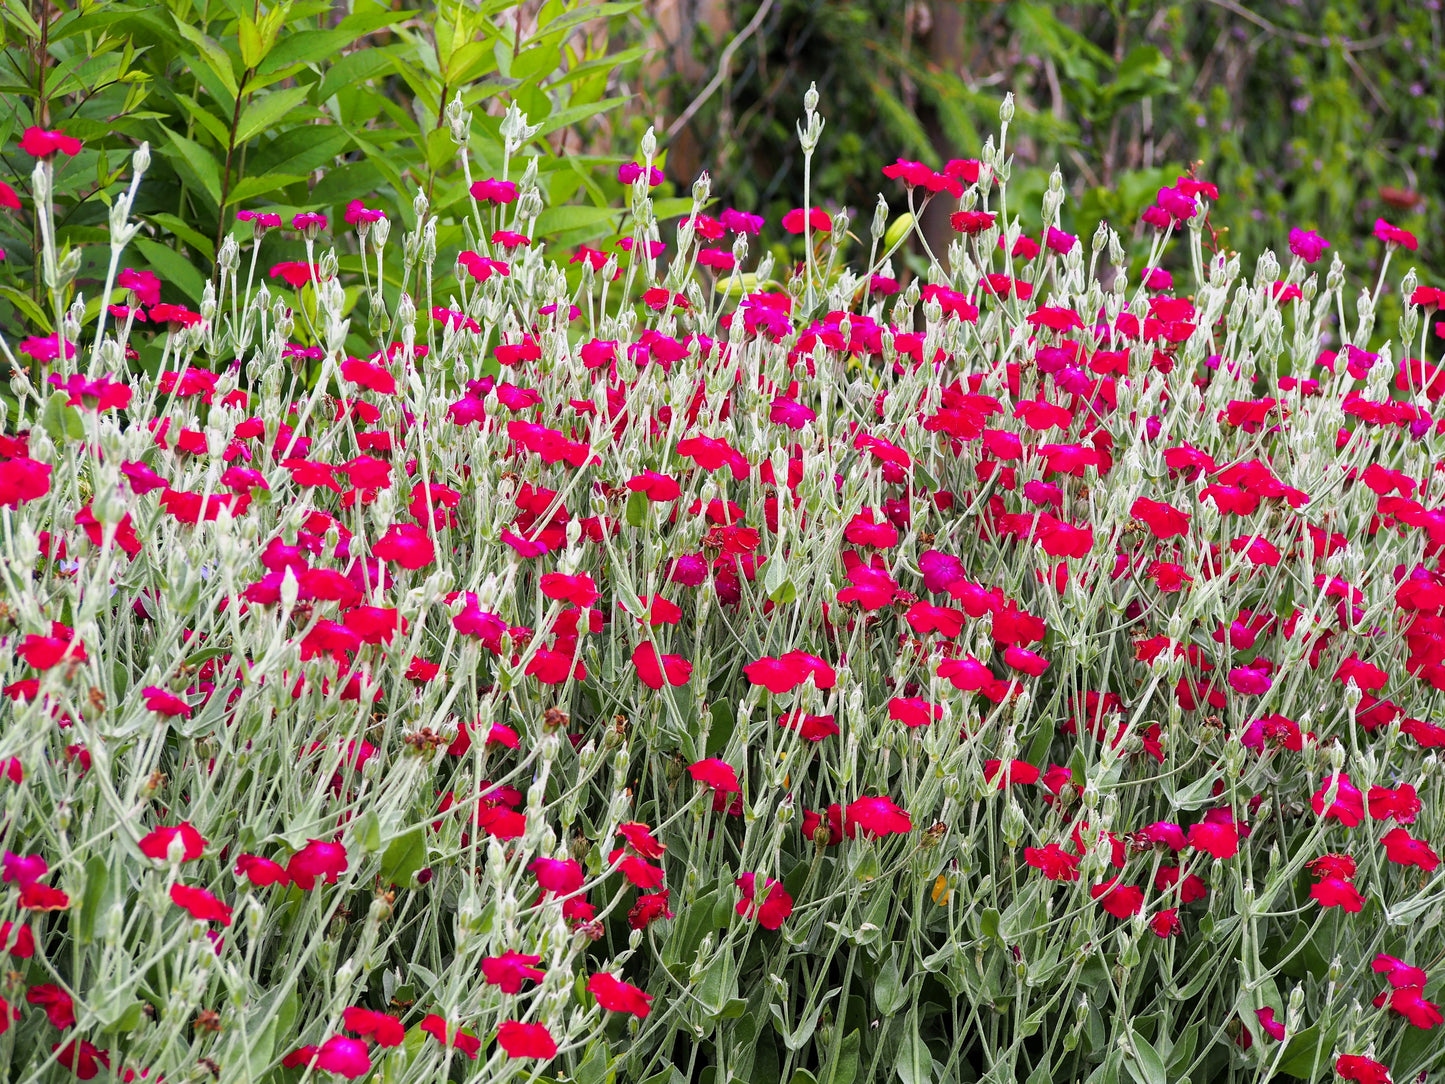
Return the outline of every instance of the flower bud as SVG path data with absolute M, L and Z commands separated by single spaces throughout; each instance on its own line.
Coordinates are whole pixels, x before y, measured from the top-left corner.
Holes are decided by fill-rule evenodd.
M 999 110 L 999 118 L 1001 122 L 1006 125 L 1010 123 L 1014 117 L 1015 109 L 1014 96 L 1012 92 L 1008 92 L 1005 96 Z

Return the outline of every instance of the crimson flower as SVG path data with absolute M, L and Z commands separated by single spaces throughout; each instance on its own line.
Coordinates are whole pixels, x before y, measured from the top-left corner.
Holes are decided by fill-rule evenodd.
M 670 890 L 665 889 L 655 894 L 639 894 L 628 914 L 627 919 L 630 927 L 637 930 L 644 929 L 652 922 L 660 918 L 670 919 L 674 915 L 667 906 Z
M 1345 827 L 1356 827 L 1365 817 L 1365 806 L 1363 793 L 1351 783 L 1348 774 L 1340 773 L 1336 776 L 1326 776 L 1321 788 L 1312 795 L 1311 805 L 1315 813 L 1325 819 L 1339 820 Z M 1332 784 L 1338 778 L 1338 787 L 1334 801 L 1326 808 L 1325 801 Z
M 624 822 L 618 826 L 618 831 L 632 848 L 641 856 L 654 859 L 661 858 L 666 849 L 664 845 L 655 838 L 647 825 L 636 822 Z
M 644 992 L 639 988 L 625 982 L 606 972 L 593 974 L 589 979 L 586 988 L 596 999 L 599 1005 L 606 1011 L 631 1013 L 639 1018 L 646 1018 L 650 1011 L 650 1002 L 653 996 Z
M 493 178 L 489 178 L 472 183 L 469 190 L 471 195 L 479 201 L 501 204 L 508 204 L 514 202 L 518 195 L 518 189 L 515 182 L 503 181 Z
M 1079 856 L 1068 853 L 1058 843 L 1051 843 L 1041 848 L 1029 847 L 1025 848 L 1025 860 L 1027 864 L 1041 871 L 1049 880 L 1064 881 L 1073 881 L 1079 878 L 1078 868 L 1081 860 Z
M 793 900 L 780 881 L 768 879 L 765 889 L 766 893 L 760 905 L 756 903 L 755 874 L 747 873 L 736 879 L 734 884 L 742 890 L 742 898 L 736 906 L 736 913 L 745 918 L 755 914 L 761 927 L 775 931 L 792 914 Z
M 21 887 L 17 903 L 21 908 L 38 911 L 56 911 L 68 909 L 70 904 L 69 895 L 62 890 L 48 885 L 36 883 Z
M 1423 986 L 1410 986 L 1395 989 L 1389 993 L 1389 1002 L 1391 1009 L 1404 1016 L 1414 1026 L 1428 1030 L 1445 1021 L 1439 1006 L 1425 999 Z M 1385 994 L 1374 1002 L 1378 1005 L 1382 1004 Z
M 851 830 L 861 830 L 868 836 L 880 836 L 892 834 L 905 834 L 911 831 L 912 824 L 910 816 L 887 796 L 877 797 L 861 797 L 848 804 L 846 810 L 845 828 Z
M 289 859 L 286 870 L 291 879 L 304 891 L 312 891 L 319 876 L 328 884 L 336 883 L 338 875 L 348 869 L 348 860 L 345 848 L 342 844 L 312 839 Z
M 1256 1016 L 1261 1028 L 1276 1041 L 1283 1041 L 1286 1036 L 1286 1029 L 1283 1023 L 1275 1019 L 1275 1010 L 1271 1007 L 1255 1009 Z
M 1412 837 L 1404 827 L 1397 827 L 1381 836 L 1381 842 L 1385 848 L 1387 860 L 1397 864 L 1407 866 L 1416 866 L 1426 872 L 1431 872 L 1440 865 L 1440 858 L 1426 841 Z
M 533 966 L 540 962 L 541 956 L 521 954 L 510 950 L 498 956 L 484 958 L 481 963 L 483 977 L 488 984 L 498 986 L 504 993 L 513 994 L 519 993 L 525 980 L 543 981 L 546 972 Z
M 791 234 L 800 234 L 810 227 L 813 232 L 828 233 L 832 228 L 832 219 L 826 212 L 819 208 L 812 208 L 807 214 L 806 220 L 803 209 L 794 209 L 787 212 L 782 219 L 782 226 L 785 231 Z
M 560 895 L 568 895 L 580 889 L 585 881 L 581 865 L 574 859 L 561 859 L 537 858 L 528 867 L 534 874 L 541 889 Z
M 141 689 L 147 710 L 171 717 L 189 718 L 193 710 L 187 701 L 160 687 L 152 685 Z
M 1121 885 L 1117 877 L 1090 888 L 1090 894 L 1106 912 L 1120 919 L 1127 918 L 1139 912 L 1143 905 L 1143 890 L 1135 886 Z
M 542 1024 L 528 1024 L 508 1020 L 499 1025 L 497 1036 L 498 1043 L 511 1059 L 528 1058 L 550 1059 L 557 1054 L 557 1046 L 547 1027 Z
M 73 1026 L 76 1021 L 73 1009 L 73 1000 L 70 995 L 56 985 L 47 983 L 31 987 L 26 993 L 26 1000 L 29 1004 L 42 1007 L 51 1025 L 62 1030 Z
M 1392 1084 L 1388 1068 L 1382 1064 L 1369 1058 L 1355 1055 L 1341 1055 L 1337 1060 L 1335 1067 L 1337 1074 L 1344 1079 L 1359 1084 Z
M 221 901 L 206 889 L 187 885 L 177 884 L 171 887 L 169 895 L 173 903 L 189 912 L 192 918 L 201 921 L 215 921 L 226 927 L 231 924 L 232 908 Z
M 0 858 L 0 882 L 17 884 L 24 887 L 37 883 L 49 872 L 48 864 L 42 855 L 21 856 L 6 850 Z
M 58 152 L 70 157 L 76 156 L 83 147 L 79 139 L 65 135 L 61 130 L 47 130 L 33 126 L 25 129 L 20 140 L 20 150 L 36 158 L 49 158 Z
M 233 871 L 237 877 L 244 877 L 257 887 L 263 887 L 276 884 L 289 884 L 291 879 L 285 868 L 273 861 L 256 855 L 243 854 L 238 857 Z
M 1157 912 L 1150 921 L 1150 928 L 1159 938 L 1166 938 L 1178 932 L 1181 926 L 1178 916 L 1177 908 L 1169 908 Z
M 428 1014 L 419 1026 L 420 1030 L 430 1035 L 444 1047 L 451 1046 L 459 1050 L 472 1060 L 476 1059 L 481 1046 L 481 1040 L 470 1032 L 458 1028 L 453 1033 L 449 1043 L 447 1035 L 450 1025 L 438 1014 Z
M 1427 981 L 1426 971 L 1406 963 L 1398 958 L 1379 953 L 1371 963 L 1372 970 L 1385 975 L 1391 986 L 1397 989 L 1412 986 L 1424 986 Z
M 1194 825 L 1189 829 L 1188 844 L 1195 849 L 1204 851 L 1219 859 L 1231 858 L 1239 852 L 1239 832 L 1232 823 L 1203 822 Z
M 1363 897 L 1351 882 L 1337 877 L 1326 877 L 1311 888 L 1311 898 L 1320 903 L 1322 907 L 1342 907 L 1347 913 L 1357 913 L 1363 909 Z
M 400 1045 L 405 1040 L 405 1029 L 399 1019 L 386 1014 L 351 1005 L 343 1011 L 343 1027 L 362 1036 L 371 1036 L 380 1046 L 391 1047 Z
M 171 827 L 157 827 L 142 837 L 138 844 L 140 851 L 147 856 L 158 861 L 167 861 L 172 841 L 180 840 L 182 848 L 181 853 L 181 861 L 190 861 L 200 857 L 207 843 L 189 822 L 182 822 L 178 825 Z
M 319 1069 L 352 1079 L 363 1076 L 371 1070 L 371 1063 L 367 1046 L 364 1042 L 335 1034 L 320 1045 L 315 1058 L 315 1065 Z
M 372 546 L 372 553 L 381 559 L 393 562 L 408 570 L 418 570 L 434 562 L 436 554 L 435 547 L 426 529 L 415 524 L 394 524 Z
M 56 1054 L 56 1061 L 70 1070 L 79 1080 L 91 1080 L 97 1075 L 101 1066 L 110 1068 L 108 1050 L 102 1050 L 85 1040 L 72 1040 L 65 1044 L 52 1044 L 52 1052 Z

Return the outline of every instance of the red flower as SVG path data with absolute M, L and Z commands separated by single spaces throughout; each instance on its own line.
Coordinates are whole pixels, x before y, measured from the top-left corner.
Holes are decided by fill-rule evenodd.
M 38 670 L 49 670 L 64 660 L 87 661 L 88 657 L 83 643 L 75 639 L 73 630 L 58 622 L 52 622 L 51 635 L 28 634 L 22 641 L 16 653 L 29 665 Z
M 490 202 L 500 204 L 508 204 L 514 202 L 518 196 L 518 188 L 515 182 L 498 180 L 492 177 L 472 183 L 469 190 L 471 195 L 479 201 Z
M 1428 1030 L 1445 1021 L 1439 1006 L 1425 999 L 1423 986 L 1413 986 L 1394 989 L 1389 996 L 1390 1008 L 1406 1017 L 1413 1026 Z
M 1341 1055 L 1337 1060 L 1335 1067 L 1337 1074 L 1344 1079 L 1359 1084 L 1392 1084 L 1388 1069 L 1382 1064 L 1366 1057 L 1353 1055 Z
M 1381 842 L 1385 847 L 1387 859 L 1394 863 L 1406 866 L 1416 866 L 1427 872 L 1433 871 L 1440 863 L 1440 858 L 1426 841 L 1411 837 L 1408 831 L 1402 827 L 1397 827 L 1381 836 Z
M 599 1005 L 606 1011 L 631 1013 L 639 1018 L 646 1018 L 650 1011 L 652 996 L 606 972 L 591 975 L 587 983 L 587 989 L 596 999 Z
M 176 827 L 157 827 L 140 839 L 138 844 L 140 851 L 147 856 L 158 861 L 167 861 L 172 841 L 181 840 L 181 861 L 190 861 L 200 857 L 207 843 L 189 822 L 182 822 Z
M 1286 1029 L 1283 1023 L 1275 1020 L 1275 1010 L 1270 1007 L 1255 1009 L 1257 1019 L 1262 1029 L 1276 1041 L 1283 1041 L 1286 1036 Z
M 393 562 L 408 570 L 418 570 L 434 562 L 436 553 L 431 538 L 423 527 L 413 524 L 393 524 L 372 547 L 372 552 L 376 557 Z
M 542 1024 L 526 1024 L 515 1021 L 505 1021 L 498 1027 L 497 1038 L 499 1044 L 511 1059 L 528 1058 L 551 1059 L 557 1054 L 557 1047 L 547 1027 Z
M 371 1064 L 367 1046 L 364 1042 L 338 1035 L 329 1038 L 320 1046 L 315 1059 L 315 1065 L 319 1069 L 352 1079 L 363 1076 L 371 1070 Z
M 1025 860 L 1027 864 L 1043 872 L 1049 880 L 1073 881 L 1079 878 L 1078 868 L 1081 860 L 1079 856 L 1068 854 L 1058 843 L 1051 843 L 1042 848 L 1025 847 Z
M 1237 854 L 1239 849 L 1239 832 L 1233 824 L 1204 822 L 1193 825 L 1189 830 L 1188 837 L 1189 845 L 1197 850 L 1205 851 L 1218 859 L 1227 859 Z
M 639 856 L 627 854 L 623 848 L 613 849 L 608 856 L 609 865 L 616 866 L 633 885 L 644 890 L 660 889 L 664 880 L 664 872 L 661 868 L 651 865 Z
M 688 770 L 693 779 L 710 787 L 716 792 L 721 793 L 740 792 L 741 788 L 734 768 L 726 762 L 716 758 L 707 758 L 690 765 Z
M 661 858 L 666 848 L 662 843 L 655 839 L 648 826 L 635 822 L 624 822 L 618 826 L 618 831 L 639 855 L 654 859 Z
M 345 1008 L 343 1015 L 343 1027 L 363 1036 L 372 1036 L 378 1045 L 386 1047 L 399 1046 L 405 1040 L 405 1029 L 399 1019 L 386 1014 L 355 1006 Z
M 4 869 L 0 876 L 0 882 L 17 884 L 24 887 L 37 883 L 49 872 L 48 862 L 40 855 L 21 856 L 7 850 L 0 859 L 0 869 Z
M 1400 824 L 1413 824 L 1422 806 L 1414 785 L 1404 784 L 1397 788 L 1391 789 L 1378 786 L 1371 786 L 1367 797 L 1369 814 L 1373 819 L 1380 820 L 1393 819 Z
M 1176 907 L 1158 911 L 1150 921 L 1150 928 L 1159 938 L 1167 938 L 1180 930 L 1181 926 Z
M 542 594 L 549 598 L 569 603 L 579 607 L 589 607 L 598 599 L 599 594 L 591 577 L 585 574 L 571 575 L 551 571 L 541 576 L 539 583 L 539 588 Z
M 73 1040 L 63 1045 L 59 1044 L 52 1044 L 52 1052 L 57 1052 L 56 1061 L 70 1070 L 79 1080 L 90 1080 L 98 1074 L 100 1065 L 110 1069 L 108 1051 L 99 1049 L 89 1042 Z
M 197 887 L 177 884 L 171 887 L 169 895 L 173 903 L 188 911 L 193 918 L 200 921 L 218 921 L 223 927 L 231 924 L 232 908 L 226 905 L 205 889 Z
M 0 507 L 16 508 L 44 496 L 50 489 L 51 466 L 22 456 L 0 463 Z
M 676 499 L 680 494 L 680 484 L 675 478 L 650 470 L 645 470 L 641 473 L 627 480 L 625 484 L 628 491 L 645 493 L 649 501 L 660 503 Z
M 381 365 L 349 357 L 342 363 L 340 372 L 343 379 L 359 384 L 368 389 L 384 395 L 394 395 L 397 390 L 395 377 Z
M 658 690 L 666 683 L 673 686 L 685 686 L 691 677 L 692 665 L 680 655 L 660 654 L 655 644 L 650 642 L 641 642 L 632 652 L 632 661 L 640 680 L 651 689 Z
M 833 715 L 816 715 L 803 713 L 795 710 L 778 716 L 778 725 L 785 728 L 797 730 L 804 740 L 816 742 L 840 732 Z
M 332 884 L 336 883 L 338 875 L 348 869 L 348 860 L 345 847 L 341 844 L 312 839 L 288 861 L 286 871 L 292 880 L 304 891 L 312 890 L 318 877 L 323 878 L 325 883 Z
M 1397 989 L 1412 986 L 1424 986 L 1427 981 L 1426 972 L 1397 958 L 1379 953 L 1372 962 L 1372 970 L 1385 975 L 1391 986 Z
M 470 1060 L 475 1060 L 481 1047 L 481 1041 L 473 1034 L 458 1027 L 448 1043 L 447 1033 L 449 1026 L 441 1016 L 429 1013 L 419 1025 L 420 1030 L 432 1036 L 444 1047 L 451 1046 L 465 1054 Z
M 1040 771 L 1036 766 L 1020 760 L 1011 760 L 1006 772 L 1001 761 L 997 759 L 988 759 L 984 766 L 984 778 L 986 782 L 996 784 L 997 789 L 1002 790 L 1011 783 L 1018 784 L 1029 784 L 1036 783 L 1040 776 Z
M 1346 827 L 1356 827 L 1365 817 L 1365 807 L 1363 794 L 1352 784 L 1348 775 L 1341 772 L 1338 776 L 1326 776 L 1323 785 L 1311 798 L 1311 805 L 1315 813 L 1325 818 L 1338 820 Z M 1338 777 L 1338 787 L 1335 799 L 1326 810 L 1325 802 L 1332 783 Z
M 145 704 L 148 710 L 167 716 L 187 718 L 191 715 L 192 709 L 188 702 L 164 689 L 157 686 L 147 686 L 142 689 Z
M 16 925 L 9 921 L 0 922 L 0 951 L 7 951 L 16 959 L 28 959 L 33 957 L 35 949 L 34 934 L 26 924 Z
M 819 208 L 813 208 L 807 213 L 806 223 L 814 232 L 829 233 L 832 228 L 832 219 L 826 212 Z M 803 209 L 794 209 L 787 212 L 782 219 L 782 226 L 785 231 L 791 234 L 799 234 L 805 231 L 805 218 Z
M 752 684 L 762 685 L 776 696 L 791 691 L 812 676 L 815 686 L 820 689 L 832 688 L 836 681 L 836 675 L 832 667 L 815 657 L 799 651 L 795 651 L 776 658 L 766 656 L 745 666 L 743 670 Z
M 879 836 L 894 834 L 905 834 L 911 831 L 912 823 L 908 814 L 887 797 L 862 797 L 850 803 L 846 808 L 845 830 L 862 830 L 866 835 Z
M 1090 894 L 1106 912 L 1117 918 L 1123 919 L 1138 913 L 1143 907 L 1143 890 L 1135 886 L 1120 885 L 1117 877 L 1090 888 Z
M 22 887 L 17 902 L 21 908 L 39 911 L 56 911 L 69 909 L 70 901 L 67 893 L 55 887 L 36 883 Z
M 233 871 L 237 877 L 246 877 L 254 886 L 261 887 L 277 884 L 289 884 L 291 879 L 285 868 L 273 861 L 259 856 L 243 854 L 238 857 Z
M 557 895 L 569 895 L 579 890 L 585 881 L 581 866 L 576 860 L 570 859 L 563 860 L 544 858 L 538 858 L 527 867 L 534 873 L 541 888 Z
M 629 925 L 632 929 L 644 929 L 652 922 L 660 918 L 670 919 L 674 916 L 667 905 L 670 890 L 663 890 L 655 894 L 642 894 L 638 896 L 627 917 Z
M 510 950 L 499 956 L 483 958 L 481 965 L 484 979 L 489 984 L 497 986 L 505 993 L 516 994 L 521 991 L 524 980 L 529 979 L 540 982 L 545 978 L 545 972 L 532 966 L 540 962 L 541 956 L 520 954 Z
M 1335 877 L 1328 877 L 1311 887 L 1311 898 L 1319 902 L 1322 907 L 1342 907 L 1347 913 L 1357 913 L 1363 909 L 1363 897 L 1351 882 Z
M 14 189 L 8 184 L 0 181 L 0 209 L 20 210 L 22 206 L 20 199 Z
M 26 994 L 27 1003 L 43 1008 L 51 1025 L 62 1030 L 73 1026 L 76 1021 L 73 1009 L 73 1001 L 70 995 L 54 984 L 42 984 L 31 987 Z
M 918 697 L 902 698 L 895 697 L 888 700 L 889 719 L 900 722 L 907 727 L 919 727 L 942 718 L 942 706 L 931 703 Z
M 958 211 L 950 215 L 950 225 L 956 231 L 965 235 L 974 235 L 979 233 L 995 224 L 996 216 L 993 212 L 975 211 Z
M 47 158 L 59 152 L 69 157 L 75 157 L 83 147 L 81 141 L 74 137 L 66 136 L 61 130 L 47 130 L 33 126 L 25 129 L 20 142 L 20 149 L 31 156 L 39 158 Z
M 1155 536 L 1161 540 L 1187 534 L 1189 525 L 1190 515 L 1166 503 L 1158 502 L 1141 497 L 1134 502 L 1130 510 L 1131 516 L 1144 522 Z
M 1350 880 L 1355 876 L 1357 867 L 1353 858 L 1347 854 L 1329 853 L 1311 860 L 1308 864 L 1313 875 L 1320 878 L 1336 878 L 1344 880 Z
M 735 884 L 742 890 L 742 898 L 735 907 L 737 914 L 746 918 L 755 913 L 761 927 L 775 931 L 792 914 L 793 900 L 780 881 L 769 879 L 766 886 L 766 895 L 760 905 L 755 904 L 755 874 L 749 873 L 735 880 Z

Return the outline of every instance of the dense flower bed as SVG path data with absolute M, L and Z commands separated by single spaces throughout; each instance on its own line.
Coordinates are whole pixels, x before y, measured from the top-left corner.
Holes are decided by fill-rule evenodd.
M 1295 229 L 1286 266 L 1266 252 L 1250 278 L 1213 240 L 1214 186 L 1182 176 L 1145 215 L 1151 250 L 1138 276 L 1113 230 L 1080 240 L 1060 228 L 1061 184 L 1044 195 L 1041 235 L 1025 235 L 1007 201 L 1005 137 L 939 173 L 905 160 L 885 172 L 915 200 L 952 200 L 956 242 L 903 287 L 889 260 L 914 222 L 874 216 L 868 261 L 846 259 L 851 222 L 803 202 L 779 223 L 709 205 L 707 179 L 667 245 L 649 199 L 654 143 L 618 178 L 631 189 L 625 231 L 611 248 L 552 251 L 533 228 L 543 199 L 517 157 L 477 182 L 454 296 L 433 297 L 437 236 L 422 195 L 398 255 L 387 216 L 357 201 L 344 214 L 365 255 L 359 276 L 339 274 L 327 215 L 243 211 L 199 312 L 170 302 L 165 282 L 125 267 L 133 186 L 112 210 L 110 278 L 86 298 L 49 232 L 48 177 L 75 143 L 59 132 L 27 131 L 52 326 L 0 344 L 13 372 L 0 452 L 0 766 L 3 770 L 0 1047 L 16 1079 L 304 1080 L 863 1081 L 1270 1079 L 1422 1080 L 1438 1064 L 1445 876 L 1440 870 L 1445 632 L 1444 376 L 1428 357 L 1442 293 L 1407 276 L 1399 340 L 1372 347 L 1374 303 L 1410 235 L 1381 221 L 1382 281 L 1349 306 L 1339 265 L 1318 279 L 1326 240 Z M 795 268 L 748 260 L 761 234 L 802 239 Z M 370 357 L 346 354 L 349 322 L 363 314 L 379 338 Z M 307 259 L 267 263 L 273 231 L 302 236 Z M 811 157 L 823 128 L 812 96 L 799 135 Z M 140 340 L 162 344 L 155 373 L 128 364 Z

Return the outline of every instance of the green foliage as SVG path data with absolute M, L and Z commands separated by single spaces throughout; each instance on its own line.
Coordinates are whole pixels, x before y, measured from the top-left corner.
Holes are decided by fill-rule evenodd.
M 471 150 L 480 168 L 499 168 L 503 158 L 502 115 L 515 104 L 539 130 L 524 142 L 549 205 L 578 198 L 600 207 L 617 196 L 617 184 L 590 175 L 607 157 L 583 155 L 607 115 L 626 100 L 614 92 L 644 53 L 632 44 L 638 0 L 598 4 L 577 0 L 550 0 L 537 11 L 505 0 L 404 5 L 357 0 L 340 19 L 332 3 L 302 0 L 264 6 L 232 0 L 97 3 L 68 1 L 30 8 L 11 0 L 0 7 L 4 49 L 0 90 L 0 173 L 22 196 L 22 212 L 0 214 L 0 325 L 52 329 L 54 316 L 33 303 L 40 238 L 29 190 L 31 159 L 16 149 L 21 131 L 30 126 L 62 130 L 85 141 L 81 155 L 57 163 L 55 202 L 59 254 L 105 238 L 108 209 L 123 189 L 119 163 L 144 140 L 156 157 L 135 209 L 141 228 L 126 265 L 156 272 L 166 285 L 163 300 L 198 307 L 214 271 L 218 245 L 240 209 L 324 213 L 346 259 L 345 206 L 356 199 L 413 223 L 412 193 L 419 187 L 429 200 L 441 252 L 469 247 L 461 224 L 473 206 L 446 108 L 471 112 Z M 93 299 L 106 277 L 106 247 L 88 244 L 72 290 Z M 267 247 L 274 261 L 305 259 L 304 245 L 284 234 Z M 611 228 L 606 212 L 580 221 L 574 239 L 593 240 Z M 398 277 L 385 284 L 393 293 L 404 286 Z
M 1127 234 L 1156 192 L 1195 162 L 1223 195 L 1212 219 L 1222 244 L 1237 250 L 1282 249 L 1290 226 L 1317 229 L 1355 272 L 1367 275 L 1378 248 L 1364 242 L 1380 216 L 1427 238 L 1445 229 L 1445 74 L 1437 60 L 1445 24 L 1438 6 L 1393 0 L 1228 4 L 1141 2 L 904 3 L 897 0 L 777 0 L 757 34 L 735 55 L 724 87 L 696 112 L 694 131 L 729 131 L 701 163 L 721 180 L 720 198 L 778 216 L 802 187 L 802 164 L 791 122 L 808 84 L 816 80 L 831 127 L 826 154 L 813 166 L 817 186 L 848 207 L 868 209 L 881 187 L 897 213 L 906 209 L 902 185 L 881 179 L 880 169 L 901 155 L 937 167 L 950 157 L 970 157 L 991 126 L 1003 88 L 1018 95 L 1013 189 L 1029 230 L 1040 227 L 1034 207 L 1056 162 L 1072 177 L 1064 228 L 1088 237 L 1103 218 Z M 732 33 L 694 41 L 698 69 L 709 79 Z M 675 113 L 692 100 L 701 87 L 678 77 L 670 91 Z M 733 32 L 754 16 L 758 2 L 727 3 Z M 1438 254 L 1421 253 L 1422 274 L 1445 274 Z M 1380 326 L 1392 328 L 1399 301 L 1390 297 Z

